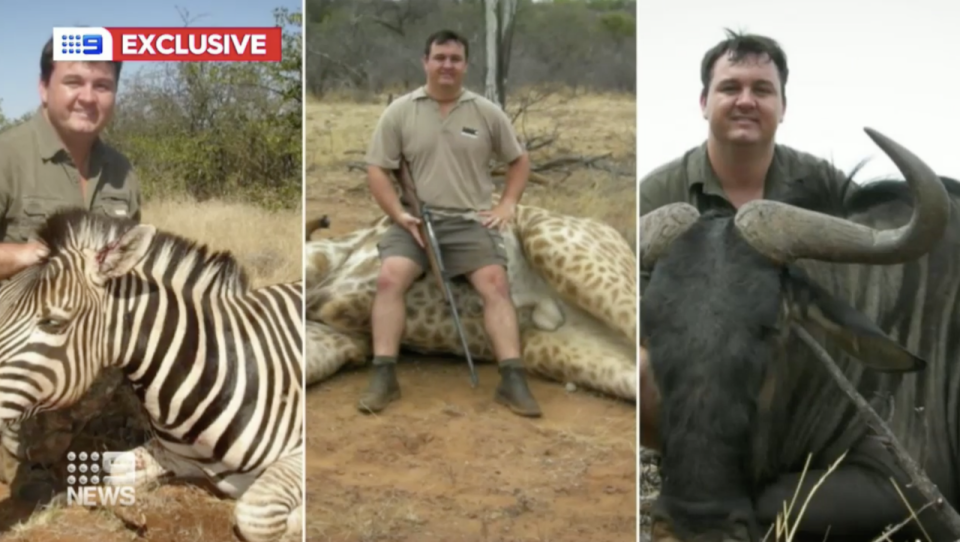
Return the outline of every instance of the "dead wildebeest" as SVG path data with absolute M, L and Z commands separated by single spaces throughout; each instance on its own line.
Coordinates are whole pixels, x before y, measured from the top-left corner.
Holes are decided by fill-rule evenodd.
M 753 541 L 798 494 L 789 519 L 792 525 L 812 488 L 845 451 L 846 457 L 815 492 L 800 521 L 798 531 L 836 539 L 871 539 L 910 515 L 891 477 L 916 511 L 926 502 L 899 467 L 882 436 L 872 430 L 826 368 L 791 328 L 797 323 L 827 349 L 849 381 L 885 418 L 893 434 L 955 508 L 958 503 L 960 454 L 960 260 L 959 183 L 938 177 L 912 153 L 868 128 L 867 133 L 905 175 L 906 183 L 890 180 L 863 185 L 848 198 L 837 197 L 826 183 L 807 178 L 794 199 L 749 202 L 733 214 L 706 213 L 702 216 L 689 204 L 673 204 L 641 217 L 641 268 L 653 270 L 641 301 L 641 335 L 660 394 L 661 492 L 651 511 L 654 541 Z M 930 508 L 918 516 L 933 541 L 957 539 Z M 799 484 L 809 453 L 811 465 Z

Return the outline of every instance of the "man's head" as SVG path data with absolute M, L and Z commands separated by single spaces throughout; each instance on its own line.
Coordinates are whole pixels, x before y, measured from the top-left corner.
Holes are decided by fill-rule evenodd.
M 702 92 L 700 102 L 704 118 L 708 120 L 711 137 L 721 143 L 736 144 L 765 144 L 773 141 L 779 124 L 783 119 L 786 106 L 785 86 L 787 82 L 788 72 L 786 55 L 775 40 L 767 37 L 753 34 L 740 34 L 727 30 L 728 37 L 709 50 L 704 56 L 701 67 Z
M 459 89 L 462 85 L 463 76 L 466 72 L 469 49 L 467 40 L 455 32 L 448 30 L 442 30 L 430 35 L 426 41 L 423 62 L 428 84 L 433 87 L 449 89 Z
M 118 61 L 111 62 L 53 61 L 53 39 L 51 38 L 44 47 L 41 55 L 40 66 L 39 94 L 48 119 L 61 134 L 68 137 L 89 137 L 98 135 L 113 116 L 117 89 L 122 63 Z

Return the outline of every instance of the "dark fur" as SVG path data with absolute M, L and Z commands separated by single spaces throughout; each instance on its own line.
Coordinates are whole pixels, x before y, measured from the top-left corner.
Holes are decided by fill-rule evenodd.
M 919 303 L 926 303 L 925 313 L 939 315 L 953 299 L 943 293 L 957 284 L 948 261 L 958 259 L 956 200 L 947 233 L 929 257 L 927 276 L 920 275 L 919 263 L 885 267 L 900 281 L 899 291 L 878 291 L 875 279 L 866 280 L 871 266 L 847 266 L 803 261 L 800 266 L 775 267 L 746 244 L 732 224 L 732 213 L 707 213 L 671 246 L 654 270 L 641 304 L 641 328 L 661 395 L 662 489 L 653 517 L 669 518 L 679 540 L 721 540 L 733 530 L 732 519 L 752 528 L 754 506 L 768 488 L 776 485 L 779 475 L 801 470 L 807 451 L 815 452 L 813 468 L 822 468 L 840 452 L 859 441 L 865 430 L 855 411 L 810 353 L 795 337 L 779 339 L 786 327 L 779 318 L 782 296 L 830 295 L 861 336 L 883 336 L 879 329 L 902 342 L 910 331 L 910 311 Z M 947 317 L 935 330 L 950 328 L 946 359 L 936 350 L 939 334 L 924 330 L 918 354 L 931 362 L 931 369 L 917 377 L 890 376 L 866 370 L 832 347 L 831 353 L 862 393 L 893 391 L 903 378 L 892 426 L 914 451 L 928 434 L 909 418 L 913 405 L 927 403 L 925 378 L 957 378 L 951 369 L 960 347 L 955 318 Z M 903 225 L 911 212 L 912 194 L 904 181 L 884 180 L 863 185 L 854 194 L 813 177 L 797 184 L 784 202 L 886 228 Z M 853 317 L 852 307 L 862 311 L 867 298 L 882 295 L 876 330 L 868 314 Z M 777 383 L 775 404 L 760 406 L 757 399 L 766 377 Z M 883 473 L 885 463 L 865 453 L 851 464 Z M 886 517 L 880 509 L 874 526 L 869 518 L 848 529 L 881 532 Z M 942 451 L 925 465 L 947 478 L 952 474 Z M 951 404 L 927 404 L 935 416 L 946 407 L 956 409 L 956 388 L 944 392 Z M 824 486 L 813 498 L 823 504 L 843 492 Z M 960 198 L 960 182 L 942 178 L 951 198 Z M 812 530 L 828 516 L 808 518 Z M 918 298 L 918 284 L 927 283 L 927 296 Z M 955 439 L 938 447 L 953 450 Z M 788 353 L 790 364 L 782 365 L 782 352 Z M 866 507 L 889 503 L 864 501 Z M 933 440 L 944 441 L 933 429 Z M 949 427 L 952 421 L 934 418 Z M 837 506 L 853 506 L 849 499 Z

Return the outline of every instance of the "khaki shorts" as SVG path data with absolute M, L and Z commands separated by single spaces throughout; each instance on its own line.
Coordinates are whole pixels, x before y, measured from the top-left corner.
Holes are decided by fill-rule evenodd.
M 498 265 L 507 268 L 506 250 L 501 233 L 494 229 L 487 228 L 475 220 L 458 217 L 434 217 L 432 222 L 435 235 L 438 242 L 444 267 L 451 278 L 472 272 L 489 265 Z M 407 230 L 396 224 L 392 224 L 377 244 L 381 260 L 395 256 L 401 256 L 413 260 L 425 271 L 429 271 L 429 261 L 425 251 Z

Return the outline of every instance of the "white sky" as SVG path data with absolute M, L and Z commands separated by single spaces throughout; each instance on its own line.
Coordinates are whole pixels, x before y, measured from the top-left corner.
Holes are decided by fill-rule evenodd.
M 699 110 L 699 67 L 704 52 L 725 37 L 724 28 L 759 33 L 775 38 L 786 52 L 790 73 L 786 88 L 787 108 L 776 138 L 779 142 L 833 161 L 842 171 L 849 171 L 860 159 L 871 158 L 855 179 L 861 181 L 884 175 L 903 177 L 863 131 L 864 126 L 874 128 L 910 149 L 940 174 L 960 179 L 960 30 L 960 3 L 949 0 L 777 0 L 734 0 L 720 3 L 703 0 L 672 0 L 660 2 L 641 2 L 638 12 L 638 171 L 639 177 L 706 140 L 707 125 Z

